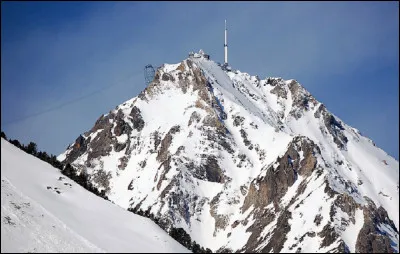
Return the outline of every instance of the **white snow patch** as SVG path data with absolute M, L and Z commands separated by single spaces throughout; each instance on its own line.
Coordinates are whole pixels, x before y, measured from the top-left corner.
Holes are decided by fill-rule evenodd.
M 351 220 L 349 226 L 347 227 L 345 231 L 343 231 L 341 235 L 343 239 L 348 246 L 351 252 L 355 254 L 355 249 L 356 245 L 357 237 L 360 231 L 364 224 L 364 219 L 363 210 L 361 209 L 356 209 L 355 214 L 355 224 L 351 223 Z
M 1 190 L 2 216 L 7 215 L 15 225 L 8 224 L 2 217 L 1 236 L 1 252 L 8 252 L 16 251 L 21 252 L 34 251 L 55 252 L 71 252 L 75 251 L 96 252 L 189 252 L 149 219 L 138 216 L 119 207 L 89 192 L 67 178 L 49 164 L 25 153 L 1 138 L 1 177 L 2 181 Z M 60 191 L 59 195 L 56 190 Z
M 128 140 L 128 136 L 127 134 L 123 134 L 121 135 L 116 137 L 118 142 L 118 143 L 122 144 L 126 142 Z

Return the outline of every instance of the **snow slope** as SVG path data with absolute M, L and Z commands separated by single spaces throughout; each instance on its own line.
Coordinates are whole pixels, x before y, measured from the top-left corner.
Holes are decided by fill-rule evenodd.
M 1 252 L 188 252 L 188 250 L 178 243 L 149 219 L 131 213 L 89 192 L 60 173 L 57 169 L 17 148 L 2 138 L 1 147 Z

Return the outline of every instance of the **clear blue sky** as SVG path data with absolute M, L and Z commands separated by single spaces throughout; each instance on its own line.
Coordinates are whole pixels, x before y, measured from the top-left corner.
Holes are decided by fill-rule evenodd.
M 233 68 L 261 77 L 278 76 L 287 79 L 296 79 L 332 112 L 348 124 L 358 129 L 397 160 L 399 154 L 399 2 L 1 2 L 1 129 L 10 137 L 25 143 L 35 140 L 39 149 L 58 155 L 82 133 L 90 129 L 98 117 L 138 94 L 145 87 L 142 68 L 149 63 L 158 66 L 164 63 L 177 63 L 186 58 L 189 51 L 197 51 L 201 48 L 216 61 L 223 62 L 223 36 L 224 19 L 228 19 L 229 39 L 229 62 Z M 54 107 L 57 109 L 29 118 L 24 118 Z M 93 95 L 79 100 L 75 99 L 88 94 Z M 98 90 L 114 84 L 110 89 Z

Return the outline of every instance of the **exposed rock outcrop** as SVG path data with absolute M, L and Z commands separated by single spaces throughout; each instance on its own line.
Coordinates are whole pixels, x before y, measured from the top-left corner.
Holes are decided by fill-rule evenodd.
M 388 232 L 382 228 L 382 225 L 388 225 L 394 232 L 398 233 L 398 231 L 394 224 L 392 220 L 390 220 L 386 211 L 386 210 L 381 207 L 377 208 L 373 201 L 367 198 L 368 204 L 364 207 L 363 211 L 364 217 L 364 224 L 358 235 L 356 245 L 356 251 L 362 253 L 391 253 L 395 252 L 391 245 L 391 240 L 389 237 L 390 232 Z
M 323 104 L 321 104 L 318 108 L 314 114 L 315 117 L 318 118 L 322 116 L 323 122 L 326 128 L 333 138 L 333 140 L 340 149 L 346 149 L 346 143 L 349 141 L 343 132 L 344 128 L 341 123 L 337 121 L 335 117 L 330 113 L 328 112 Z
M 144 122 L 143 118 L 142 118 L 140 109 L 135 106 L 134 106 L 131 111 L 130 115 L 132 118 L 133 128 L 140 132 L 143 128 L 145 123 Z

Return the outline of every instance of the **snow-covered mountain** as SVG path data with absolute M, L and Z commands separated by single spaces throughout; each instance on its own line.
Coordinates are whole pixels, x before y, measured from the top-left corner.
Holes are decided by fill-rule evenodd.
M 96 196 L 61 174 L 59 170 L 12 145 L 2 138 L 1 143 L 1 252 L 142 252 L 190 252 L 149 219 L 134 214 Z
M 111 200 L 122 207 L 152 218 L 165 230 L 180 229 L 184 236 L 184 245 L 197 252 L 196 244 L 216 252 L 335 252 L 398 252 L 399 234 L 399 165 L 397 161 L 375 145 L 372 141 L 331 113 L 296 81 L 270 77 L 263 80 L 245 73 L 222 66 L 197 54 L 177 64 L 165 64 L 157 70 L 154 80 L 136 97 L 123 103 L 98 119 L 92 129 L 79 136 L 58 159 L 66 164 L 70 163 Z

